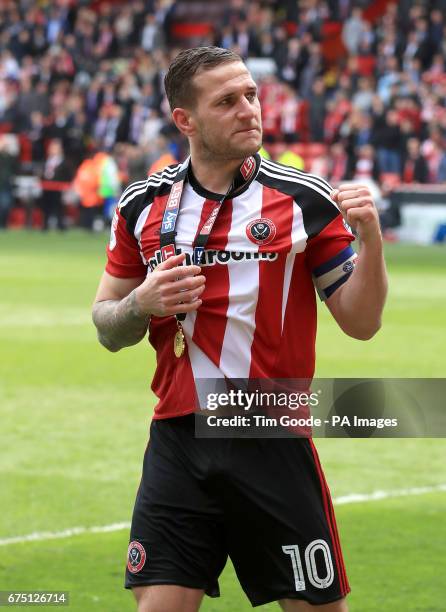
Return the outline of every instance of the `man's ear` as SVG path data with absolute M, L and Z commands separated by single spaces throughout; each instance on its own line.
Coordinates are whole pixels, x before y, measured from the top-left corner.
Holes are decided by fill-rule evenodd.
M 195 132 L 195 124 L 190 111 L 182 108 L 175 108 L 172 113 L 172 117 L 175 124 L 179 131 L 187 137 L 192 136 Z

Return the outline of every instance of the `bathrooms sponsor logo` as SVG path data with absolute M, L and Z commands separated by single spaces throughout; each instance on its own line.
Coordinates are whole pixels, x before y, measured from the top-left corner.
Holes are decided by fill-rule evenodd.
M 262 261 L 271 262 L 276 261 L 278 257 L 278 253 L 229 251 L 221 250 L 203 250 L 198 247 L 194 251 L 194 255 L 187 253 L 185 258 L 184 265 L 198 264 L 204 267 L 209 266 L 213 266 L 217 264 L 226 265 L 233 262 L 252 261 Z M 149 260 L 149 265 L 152 271 L 162 262 L 162 255 L 161 250 L 157 250 Z M 176 253 L 177 255 L 181 254 L 182 250 L 177 248 Z

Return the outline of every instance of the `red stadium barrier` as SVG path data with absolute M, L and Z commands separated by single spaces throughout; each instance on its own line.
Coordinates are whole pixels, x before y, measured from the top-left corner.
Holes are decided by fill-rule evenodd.
M 177 38 L 186 38 L 203 37 L 208 35 L 212 33 L 213 27 L 211 23 L 205 22 L 197 23 L 176 23 L 172 25 L 172 35 Z
M 69 190 L 72 186 L 72 182 L 50 181 L 46 180 L 42 180 L 41 182 L 41 186 L 42 190 L 51 191 L 65 191 Z

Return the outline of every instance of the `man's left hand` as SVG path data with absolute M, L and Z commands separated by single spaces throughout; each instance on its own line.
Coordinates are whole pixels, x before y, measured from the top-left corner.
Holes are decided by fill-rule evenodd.
M 381 239 L 379 216 L 370 191 L 367 186 L 349 183 L 344 183 L 331 193 L 331 197 L 339 207 L 348 224 L 352 226 L 358 234 L 362 241 L 370 241 L 376 239 Z

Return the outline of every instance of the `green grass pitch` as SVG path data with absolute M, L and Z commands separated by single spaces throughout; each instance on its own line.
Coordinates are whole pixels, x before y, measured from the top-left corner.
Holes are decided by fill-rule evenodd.
M 90 318 L 90 307 L 105 260 L 106 235 L 85 235 L 75 230 L 64 235 L 15 232 L 0 235 L 0 540 L 41 531 L 55 532 L 78 526 L 106 525 L 130 520 L 154 400 L 149 388 L 155 358 L 145 342 L 114 355 L 99 347 Z M 338 506 L 337 515 L 352 592 L 349 600 L 351 612 L 439 612 L 444 609 L 444 567 L 446 494 L 438 493 Z M 344 337 L 323 307 L 319 307 L 318 376 L 347 376 L 443 377 L 446 370 L 445 330 L 446 316 L 445 247 L 386 246 L 390 278 L 390 292 L 383 328 L 374 340 L 364 343 Z M 72 611 L 122 612 L 135 610 L 131 594 L 122 588 L 128 534 L 125 530 L 108 533 L 88 533 L 68 538 L 0 546 L 0 590 L 70 590 Z M 446 483 L 445 440 L 317 440 L 333 496 Z M 243 612 L 251 610 L 229 562 L 221 578 L 221 599 L 205 599 L 204 612 Z M 259 609 L 278 610 L 276 603 Z

